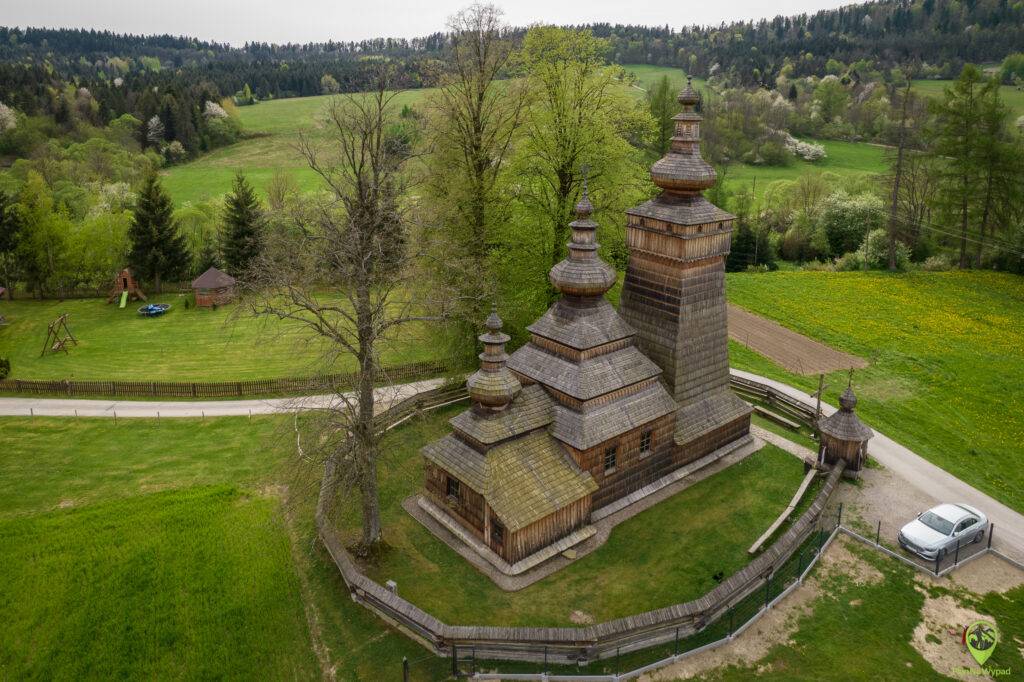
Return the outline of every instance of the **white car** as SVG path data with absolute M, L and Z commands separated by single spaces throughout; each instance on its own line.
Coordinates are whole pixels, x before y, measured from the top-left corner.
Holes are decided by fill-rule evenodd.
M 923 558 L 930 560 L 940 559 L 956 549 L 959 542 L 960 547 L 982 541 L 988 528 L 988 519 L 980 510 L 964 504 L 941 504 L 921 514 L 914 520 L 904 526 L 898 534 L 898 540 L 901 547 Z

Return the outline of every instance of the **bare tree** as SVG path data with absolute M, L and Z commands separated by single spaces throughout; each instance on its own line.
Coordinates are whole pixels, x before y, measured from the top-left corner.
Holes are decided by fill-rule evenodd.
M 304 331 L 307 338 L 321 340 L 328 370 L 343 356 L 356 359 L 355 386 L 330 386 L 336 404 L 311 418 L 313 437 L 306 439 L 305 461 L 325 466 L 317 515 L 326 519 L 342 491 L 359 490 L 362 522 L 362 552 L 371 553 L 382 539 L 377 477 L 380 434 L 374 424 L 375 383 L 384 379 L 379 354 L 410 323 L 441 319 L 446 311 L 434 306 L 422 281 L 420 244 L 424 237 L 411 229 L 404 201 L 407 146 L 397 139 L 393 104 L 397 93 L 387 91 L 387 79 L 382 73 L 376 92 L 337 98 L 328 105 L 322 134 L 300 139 L 299 150 L 311 170 L 319 176 L 324 191 L 291 204 L 268 231 L 265 248 L 249 274 L 248 312 L 280 320 Z

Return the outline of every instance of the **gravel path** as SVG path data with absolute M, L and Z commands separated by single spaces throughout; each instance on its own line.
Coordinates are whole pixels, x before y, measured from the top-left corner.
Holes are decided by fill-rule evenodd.
M 994 525 L 993 547 L 1020 561 L 1024 561 L 1024 516 L 973 487 L 875 430 L 875 435 L 869 443 L 869 455 L 885 468 L 881 469 L 866 468 L 862 472 L 862 485 L 858 487 L 843 486 L 840 490 L 839 501 L 843 501 L 869 528 L 875 528 L 879 518 L 883 523 L 883 530 L 889 533 L 891 539 L 902 525 L 921 512 L 939 502 L 966 503 L 983 511 Z M 816 403 L 810 395 L 787 385 L 749 372 L 732 369 L 731 374 L 768 385 L 812 407 Z M 822 411 L 826 416 L 836 412 L 836 407 L 822 403 Z
M 814 375 L 842 369 L 866 367 L 868 363 L 859 357 L 845 353 L 784 327 L 773 321 L 750 312 L 731 303 L 728 307 L 728 331 L 732 339 L 773 360 L 791 372 L 807 375 Z
M 0 416 L 61 416 L 127 418 L 188 418 L 222 416 L 241 416 L 284 413 L 316 409 L 325 409 L 342 401 L 337 395 L 329 394 L 299 397 L 214 401 L 150 401 L 86 400 L 51 398 L 0 398 Z M 436 387 L 443 383 L 441 378 L 386 387 L 375 389 L 376 400 L 384 405 Z

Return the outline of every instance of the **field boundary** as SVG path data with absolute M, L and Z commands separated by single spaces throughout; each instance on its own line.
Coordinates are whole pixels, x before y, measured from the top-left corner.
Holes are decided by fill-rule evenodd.
M 215 398 L 278 395 L 303 395 L 352 389 L 357 385 L 358 371 L 317 376 L 275 378 L 237 381 L 207 382 L 130 381 L 108 380 L 34 380 L 12 379 L 0 380 L 0 393 L 11 393 L 22 395 L 96 396 L 125 397 Z M 432 360 L 379 367 L 375 384 L 398 384 L 436 377 L 458 369 L 457 363 L 447 360 Z
M 790 329 L 772 320 L 733 304 L 728 304 L 728 331 L 731 339 L 772 360 L 789 371 L 803 375 L 813 375 L 848 369 L 860 369 L 868 366 L 868 362 L 862 358 L 836 349 L 824 343 Z
M 727 634 L 734 635 L 747 620 L 743 612 L 769 607 L 773 596 L 788 587 L 783 581 L 805 573 L 805 554 L 819 555 L 826 538 L 833 536 L 840 520 L 824 512 L 846 466 L 834 466 L 811 505 L 782 536 L 749 563 L 702 597 L 667 607 L 583 627 L 508 627 L 447 624 L 364 575 L 349 552 L 329 516 L 333 491 L 326 474 L 322 482 L 316 513 L 317 532 L 348 588 L 351 597 L 440 656 L 450 657 L 456 673 L 461 652 L 472 652 L 473 660 L 479 659 L 572 664 L 579 665 L 676 641 L 706 633 L 710 626 L 728 627 Z M 466 389 L 437 388 L 405 399 L 378 416 L 378 428 L 383 430 L 415 413 L 452 400 Z

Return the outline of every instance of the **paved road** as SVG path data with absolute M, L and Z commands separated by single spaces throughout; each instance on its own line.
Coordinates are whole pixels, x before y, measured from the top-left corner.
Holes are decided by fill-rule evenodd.
M 1018 557 L 1024 557 L 1024 516 L 992 498 L 875 430 L 875 435 L 869 443 L 869 454 L 903 481 L 908 486 L 941 501 L 965 503 L 977 507 L 985 512 L 996 527 L 996 536 L 1001 546 L 1010 549 Z M 731 374 L 766 384 L 813 407 L 816 401 L 808 394 L 782 383 L 754 374 L 732 368 Z M 836 408 L 823 402 L 821 411 L 827 416 L 835 412 Z
M 159 402 L 50 399 L 0 398 L 0 416 L 52 416 L 115 417 L 148 417 L 175 418 L 209 416 L 239 416 L 280 413 L 327 407 L 338 398 L 328 395 L 297 398 L 229 401 L 203 401 L 195 402 L 167 401 Z M 1024 557 L 1024 516 L 969 485 L 876 430 L 868 451 L 874 458 L 910 486 L 936 499 L 970 504 L 984 510 L 996 527 L 1001 545 L 1008 546 L 1018 556 Z M 377 398 L 383 407 L 391 402 L 439 385 L 440 378 L 402 385 L 377 389 Z M 734 375 L 764 383 L 813 407 L 814 399 L 806 393 L 782 383 L 744 371 L 732 369 Z M 822 409 L 827 416 L 837 409 L 823 402 Z
M 0 416 L 63 416 L 137 418 L 192 418 L 204 416 L 241 416 L 282 413 L 325 408 L 341 401 L 336 395 L 315 395 L 306 397 L 211 401 L 147 401 L 85 400 L 50 398 L 0 398 Z M 375 392 L 376 400 L 383 405 L 438 386 L 442 379 L 433 379 L 409 384 L 378 388 Z

